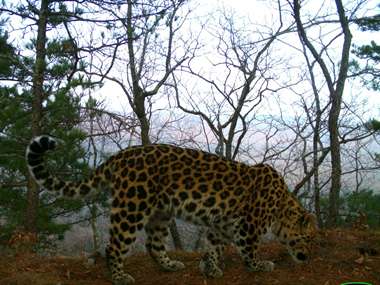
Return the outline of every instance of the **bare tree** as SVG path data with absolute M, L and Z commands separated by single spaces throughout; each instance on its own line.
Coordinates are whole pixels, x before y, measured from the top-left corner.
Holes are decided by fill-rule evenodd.
M 331 186 L 329 200 L 329 219 L 328 224 L 332 226 L 336 225 L 339 207 L 339 192 L 341 188 L 341 159 L 339 137 L 339 128 L 338 124 L 342 101 L 343 92 L 347 76 L 350 49 L 352 36 L 350 31 L 347 17 L 342 2 L 338 0 L 335 1 L 337 11 L 339 18 L 339 22 L 343 36 L 343 42 L 340 57 L 340 64 L 337 78 L 335 81 L 334 76 L 329 69 L 322 55 L 326 50 L 327 46 L 324 46 L 320 52 L 312 42 L 306 32 L 300 13 L 301 5 L 299 0 L 293 1 L 293 10 L 298 32 L 301 40 L 319 66 L 326 81 L 330 96 L 330 107 L 328 124 L 330 139 L 331 169 Z
M 314 194 L 314 207 L 317 219 L 319 224 L 322 224 L 320 204 L 320 185 L 319 168 L 322 163 L 329 152 L 326 150 L 320 154 L 320 149 L 324 149 L 322 139 L 323 133 L 322 127 L 323 121 L 323 115 L 326 110 L 328 105 L 321 107 L 321 100 L 314 72 L 315 65 L 316 61 L 310 59 L 307 54 L 307 48 L 301 36 L 301 33 L 298 33 L 301 41 L 303 54 L 306 62 L 310 85 L 312 90 L 313 100 L 312 106 L 309 109 L 307 102 L 301 98 L 302 103 L 309 125 L 312 129 L 313 138 L 312 139 L 312 161 L 313 159 L 312 167 L 309 171 L 305 171 L 305 177 L 295 186 L 295 194 L 304 183 L 309 183 L 310 176 L 313 176 Z
M 341 140 L 348 143 L 342 143 L 342 175 L 348 178 L 344 180 L 349 180 L 349 184 L 355 193 L 366 187 L 369 187 L 368 174 L 372 173 L 377 170 L 380 166 L 374 150 L 378 147 L 379 143 L 377 139 L 378 135 L 377 127 L 372 124 L 377 121 L 369 120 L 367 115 L 370 111 L 371 106 L 367 104 L 365 99 L 359 101 L 355 93 L 350 100 L 343 101 L 342 115 L 339 123 L 341 130 Z
M 105 8 L 113 22 L 112 29 L 116 44 L 110 50 L 105 61 L 97 70 L 92 70 L 91 73 L 116 83 L 126 96 L 128 102 L 140 124 L 140 136 L 142 144 L 151 144 L 150 131 L 150 120 L 152 115 L 153 99 L 167 82 L 173 72 L 190 57 L 192 42 L 187 42 L 178 36 L 179 32 L 186 20 L 188 12 L 185 8 L 186 1 L 173 0 L 169 1 L 153 1 L 145 0 L 138 3 L 127 1 L 117 9 L 112 10 L 113 7 Z
M 196 79 L 201 79 L 204 85 L 202 87 L 209 90 L 205 95 L 201 95 L 204 91 L 199 89 L 186 97 L 181 92 L 188 92 L 188 88 L 176 89 L 177 106 L 183 111 L 199 117 L 206 129 L 210 130 L 216 140 L 215 152 L 228 159 L 235 159 L 238 153 L 243 140 L 248 130 L 249 125 L 254 118 L 253 114 L 262 101 L 264 94 L 274 92 L 284 87 L 275 84 L 275 76 L 271 69 L 281 61 L 272 57 L 271 47 L 277 37 L 286 31 L 282 22 L 281 10 L 279 10 L 277 28 L 268 28 L 265 32 L 258 30 L 249 30 L 242 27 L 255 26 L 251 23 L 240 26 L 233 15 L 223 11 L 215 29 L 208 31 L 212 41 L 216 40 L 217 44 L 215 48 L 217 52 L 213 59 L 211 54 L 211 71 L 209 75 L 204 68 L 198 68 L 196 62 L 190 61 L 186 71 L 193 75 Z M 201 85 L 197 82 L 196 89 Z M 212 73 L 217 76 L 212 77 Z

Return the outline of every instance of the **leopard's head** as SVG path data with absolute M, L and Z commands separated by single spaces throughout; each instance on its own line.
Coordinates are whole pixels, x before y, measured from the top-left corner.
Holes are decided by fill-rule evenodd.
M 282 244 L 286 246 L 289 253 L 292 257 L 295 262 L 300 263 L 308 261 L 310 258 L 312 246 L 313 242 L 316 237 L 318 231 L 317 222 L 315 216 L 311 214 L 306 212 L 291 215 L 291 219 L 287 219 L 277 224 L 277 227 L 274 232 L 280 240 Z

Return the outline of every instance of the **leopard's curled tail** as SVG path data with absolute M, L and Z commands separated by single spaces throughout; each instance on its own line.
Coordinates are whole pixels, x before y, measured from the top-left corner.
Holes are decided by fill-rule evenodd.
M 29 171 L 39 186 L 40 186 L 48 191 L 64 197 L 77 198 L 83 198 L 95 194 L 98 190 L 100 185 L 98 184 L 105 182 L 101 179 L 87 179 L 82 181 L 74 182 L 61 180 L 50 173 L 45 166 L 44 161 L 44 154 L 50 150 L 54 150 L 57 144 L 57 141 L 51 137 L 46 135 L 44 135 L 33 138 L 26 150 L 26 158 Z

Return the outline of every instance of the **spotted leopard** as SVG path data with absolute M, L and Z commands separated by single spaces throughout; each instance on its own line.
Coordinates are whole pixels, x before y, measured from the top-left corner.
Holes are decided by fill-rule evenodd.
M 145 229 L 147 235 L 146 247 L 153 260 L 165 271 L 176 271 L 184 268 L 184 263 L 170 259 L 165 249 L 165 240 L 168 235 L 168 226 L 173 218 L 177 217 L 208 228 L 207 238 L 209 246 L 199 265 L 201 272 L 208 277 L 221 277 L 223 273 L 221 266 L 221 257 L 226 245 L 234 243 L 249 271 L 270 271 L 274 269 L 274 263 L 258 259 L 257 252 L 263 235 L 270 231 L 286 246 L 290 254 L 296 262 L 305 262 L 310 256 L 310 245 L 316 233 L 316 223 L 312 215 L 308 213 L 288 190 L 283 178 L 271 166 L 264 164 L 249 166 L 243 163 L 227 160 L 213 154 L 193 149 L 161 144 L 144 146 L 136 146 L 125 149 L 112 156 L 95 170 L 92 175 L 82 181 L 74 182 L 62 180 L 50 174 L 44 164 L 43 156 L 46 151 L 55 149 L 56 141 L 47 135 L 34 138 L 27 148 L 26 157 L 30 172 L 39 185 L 49 191 L 73 198 L 85 198 L 102 189 L 111 189 L 113 200 L 111 210 L 110 241 L 106 251 L 108 263 L 111 271 L 113 284 L 134 284 L 134 278 L 124 271 L 124 260 L 139 231 Z

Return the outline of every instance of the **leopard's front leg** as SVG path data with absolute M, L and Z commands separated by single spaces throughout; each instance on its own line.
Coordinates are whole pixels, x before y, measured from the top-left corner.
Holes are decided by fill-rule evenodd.
M 249 271 L 273 271 L 274 267 L 274 263 L 270 261 L 264 260 L 259 260 L 257 253 L 258 247 L 260 242 L 259 239 L 259 235 L 257 234 L 253 225 L 246 222 L 247 221 L 243 221 L 239 226 L 239 230 L 236 231 L 235 238 L 235 244 L 246 266 Z

